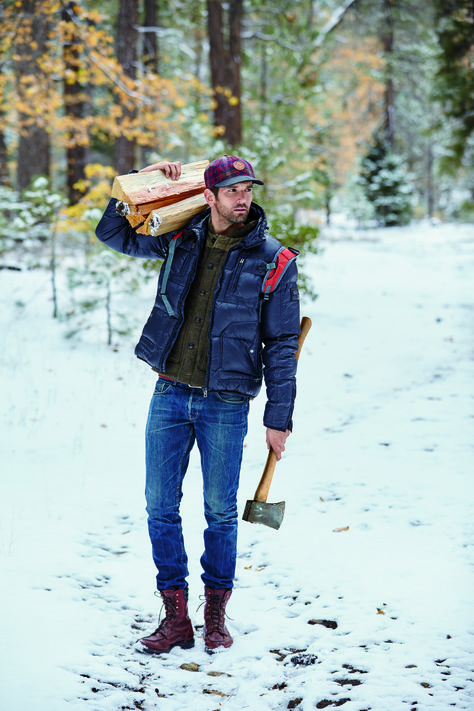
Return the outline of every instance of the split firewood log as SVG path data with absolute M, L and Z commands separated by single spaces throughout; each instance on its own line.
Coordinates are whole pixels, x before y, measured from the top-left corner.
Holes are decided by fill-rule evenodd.
M 117 176 L 114 180 L 111 196 L 117 199 L 116 208 L 117 212 L 126 217 L 130 224 L 141 234 L 151 234 L 155 236 L 183 226 L 196 214 L 207 205 L 203 195 L 205 187 L 204 172 L 209 160 L 182 165 L 179 181 L 169 178 L 160 170 Z
M 204 170 L 208 164 L 208 160 L 183 165 L 181 169 L 181 177 L 177 180 L 168 179 L 161 170 L 117 176 L 114 180 L 111 196 L 128 207 L 127 215 L 149 215 L 152 210 L 176 203 L 193 196 L 203 193 L 205 188 L 204 177 Z
M 207 205 L 203 193 L 190 197 L 175 203 L 152 211 L 148 216 L 144 224 L 136 231 L 141 234 L 149 234 L 155 236 L 166 233 L 184 226 L 192 217 L 204 209 Z
M 137 227 L 143 224 L 146 218 L 146 216 L 140 215 L 126 215 L 126 217 L 128 221 L 132 227 Z

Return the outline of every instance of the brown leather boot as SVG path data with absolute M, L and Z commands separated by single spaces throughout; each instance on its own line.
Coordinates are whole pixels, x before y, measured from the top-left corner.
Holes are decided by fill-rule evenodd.
M 225 608 L 232 593 L 232 589 L 224 589 L 216 590 L 206 587 L 205 592 L 206 601 L 204 611 L 204 639 L 206 651 L 210 652 L 219 647 L 229 648 L 232 644 L 233 640 L 225 624 Z
M 194 633 L 192 625 L 187 613 L 187 590 L 183 589 L 173 590 L 173 589 L 160 591 L 165 609 L 165 617 L 161 622 L 156 630 L 149 636 L 142 638 L 140 641 L 147 651 L 154 653 L 168 653 L 173 647 L 178 646 L 184 649 L 190 648 L 194 646 Z

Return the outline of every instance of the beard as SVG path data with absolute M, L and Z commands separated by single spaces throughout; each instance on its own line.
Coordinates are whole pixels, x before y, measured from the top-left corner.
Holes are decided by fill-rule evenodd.
M 232 208 L 226 208 L 219 204 L 219 202 L 216 202 L 215 207 L 216 211 L 223 220 L 227 221 L 229 225 L 244 224 L 248 218 L 250 207 L 246 205 L 236 206 Z

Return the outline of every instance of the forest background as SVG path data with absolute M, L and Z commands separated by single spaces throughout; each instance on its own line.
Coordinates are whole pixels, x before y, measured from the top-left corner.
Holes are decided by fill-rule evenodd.
M 94 228 L 110 195 L 112 177 L 166 158 L 186 163 L 227 153 L 240 154 L 251 160 L 265 184 L 256 198 L 267 210 L 271 230 L 284 241 L 304 250 L 314 248 L 318 219 L 329 222 L 334 211 L 343 211 L 363 224 L 400 225 L 414 218 L 474 220 L 474 2 L 470 0 L 300 0 L 230 0 L 226 4 L 217 0 L 83 0 L 74 3 L 51 0 L 7 0 L 0 3 L 0 255 L 28 254 L 30 267 L 48 261 L 52 268 L 54 315 L 58 315 L 56 266 L 59 257 L 80 244 L 85 263 L 68 268 L 69 287 L 75 289 L 91 281 L 104 287 L 104 299 L 109 310 L 112 280 L 126 272 L 131 286 L 129 263 L 104 251 L 94 238 Z M 82 297 L 71 311 L 92 307 L 92 302 Z

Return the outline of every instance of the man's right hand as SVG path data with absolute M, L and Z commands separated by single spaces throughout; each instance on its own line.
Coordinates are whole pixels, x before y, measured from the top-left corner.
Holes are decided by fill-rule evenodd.
M 290 434 L 290 430 L 286 430 L 286 432 L 270 429 L 272 428 L 266 428 L 266 436 L 267 448 L 273 450 L 275 454 L 278 461 L 281 459 L 282 454 L 285 450 L 285 444 L 287 439 Z
M 181 174 L 181 164 L 179 161 L 175 162 L 164 160 L 141 169 L 139 172 L 150 172 L 158 170 L 162 170 L 167 178 L 170 178 L 174 180 L 178 180 Z

